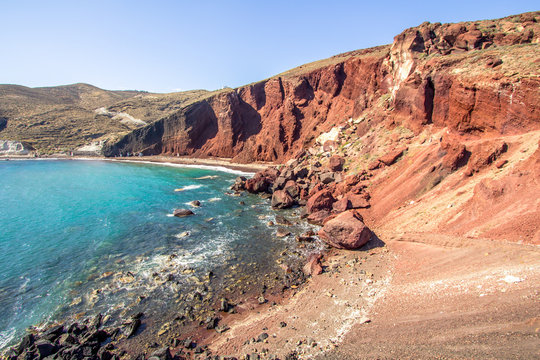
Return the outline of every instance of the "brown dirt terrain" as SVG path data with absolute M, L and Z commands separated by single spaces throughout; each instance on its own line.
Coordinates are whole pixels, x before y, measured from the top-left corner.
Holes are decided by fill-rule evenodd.
M 253 315 L 228 320 L 232 330 L 211 340 L 210 348 L 220 354 L 248 354 L 256 352 L 281 357 L 296 352 L 300 358 L 338 359 L 465 358 L 515 358 L 528 359 L 537 357 L 540 343 L 540 251 L 535 247 L 484 240 L 475 240 L 435 234 L 403 234 L 381 233 L 378 237 L 388 240 L 385 247 L 361 251 L 340 251 L 329 256 L 325 262 L 325 273 L 313 278 L 309 284 L 285 303 L 260 309 Z M 270 336 L 263 342 L 253 342 L 263 332 Z
M 466 149 L 493 148 L 504 141 L 509 149 L 500 158 L 506 162 L 500 169 L 494 164 L 482 165 L 471 177 L 465 174 L 469 168 L 466 164 L 450 173 L 443 166 L 445 153 L 441 151 L 441 136 L 448 133 L 443 130 L 433 133 L 426 131 L 416 139 L 409 139 L 407 152 L 394 164 L 374 171 L 369 187 L 372 207 L 360 211 L 379 239 L 359 251 L 334 250 L 323 262 L 324 273 L 313 277 L 307 286 L 283 304 L 256 309 L 257 313 L 226 319 L 231 331 L 209 338 L 210 349 L 219 354 L 241 355 L 255 352 L 281 357 L 296 352 L 300 358 L 336 359 L 467 358 L 528 359 L 540 356 L 540 251 L 538 247 L 540 187 L 538 183 L 539 132 L 485 139 L 461 139 Z M 386 139 L 396 138 L 393 131 L 375 141 L 379 150 L 384 143 L 390 148 L 396 147 Z M 372 160 L 356 162 L 349 157 L 349 168 L 363 167 Z M 505 190 L 488 192 L 487 200 L 483 188 L 486 183 Z M 472 151 L 471 164 L 478 165 L 473 156 L 486 157 L 485 151 Z M 263 342 L 253 342 L 263 332 L 270 336 Z M 279 327 L 283 320 L 287 327 Z

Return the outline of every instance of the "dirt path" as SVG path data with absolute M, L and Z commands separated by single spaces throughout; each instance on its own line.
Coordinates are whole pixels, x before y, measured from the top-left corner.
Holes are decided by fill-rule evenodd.
M 540 248 L 532 246 L 438 235 L 379 233 L 380 238 L 386 240 L 386 246 L 362 251 L 336 251 L 327 257 L 323 274 L 313 278 L 308 285 L 283 304 L 263 307 L 248 316 L 228 319 L 229 332 L 210 338 L 212 352 L 224 355 L 263 354 L 265 359 L 274 354 L 283 359 L 295 351 L 300 359 L 309 358 L 327 359 L 420 358 L 519 358 L 528 359 L 540 357 Z
M 448 359 L 465 358 L 527 359 L 540 358 L 540 251 L 538 247 L 484 240 L 474 240 L 440 235 L 406 234 L 397 235 L 387 234 L 391 239 L 388 243 L 389 251 L 397 256 L 391 284 L 386 291 L 386 296 L 372 308 L 372 323 L 353 327 L 340 346 L 319 359 L 402 358 Z

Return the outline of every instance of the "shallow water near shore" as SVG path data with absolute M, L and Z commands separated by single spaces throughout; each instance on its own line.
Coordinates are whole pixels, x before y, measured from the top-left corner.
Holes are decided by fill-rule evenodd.
M 293 264 L 318 246 L 318 242 L 299 247 L 293 235 L 278 239 L 275 235 L 277 227 L 267 227 L 267 221 L 274 220 L 275 212 L 269 208 L 269 201 L 253 195 L 232 196 L 228 190 L 237 174 L 215 170 L 157 165 L 96 161 L 61 161 L 0 161 L 1 184 L 0 189 L 0 306 L 0 349 L 18 339 L 29 326 L 60 320 L 75 319 L 103 312 L 111 325 L 138 310 L 156 318 L 153 323 L 158 324 L 170 314 L 187 313 L 185 308 L 198 309 L 211 308 L 219 296 L 230 296 L 234 292 L 262 291 L 284 273 L 277 262 Z M 190 208 L 196 215 L 183 218 L 171 217 L 175 208 Z M 305 230 L 306 226 L 300 222 L 287 228 L 294 234 Z M 199 199 L 201 207 L 191 207 L 188 202 Z

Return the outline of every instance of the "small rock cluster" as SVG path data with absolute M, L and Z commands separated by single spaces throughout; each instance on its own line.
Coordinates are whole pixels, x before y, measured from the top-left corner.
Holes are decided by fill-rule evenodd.
M 358 174 L 346 175 L 344 171 L 345 159 L 338 155 L 330 156 L 325 166 L 318 161 L 309 163 L 310 156 L 302 151 L 296 159 L 292 159 L 282 166 L 268 168 L 255 174 L 253 178 L 249 179 L 242 177 L 237 178 L 231 189 L 238 191 L 246 191 L 271 196 L 272 207 L 276 209 L 283 209 L 295 206 L 304 206 L 302 217 L 312 224 L 324 226 L 318 234 L 325 242 L 334 247 L 348 249 L 356 249 L 368 242 L 373 233 L 365 225 L 362 217 L 356 209 L 370 208 L 370 196 L 367 190 L 368 180 L 371 175 L 365 171 Z M 398 154 L 394 154 L 391 163 L 403 153 L 402 149 Z
M 11 348 L 7 353 L 6 358 L 10 360 L 48 359 L 69 360 L 79 359 L 92 360 L 109 360 L 120 359 L 120 354 L 115 354 L 116 347 L 113 342 L 122 335 L 127 338 L 133 336 L 136 332 L 141 323 L 142 314 L 133 315 L 126 324 L 127 326 L 123 332 L 121 328 L 106 329 L 102 329 L 102 317 L 100 313 L 92 320 L 88 319 L 82 323 L 73 323 L 70 325 L 56 325 L 51 327 L 40 333 L 32 334 L 27 334 L 17 346 Z

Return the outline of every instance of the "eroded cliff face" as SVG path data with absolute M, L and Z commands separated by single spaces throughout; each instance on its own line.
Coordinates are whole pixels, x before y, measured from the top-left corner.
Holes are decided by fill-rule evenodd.
M 540 24 L 540 16 L 538 12 L 518 15 L 502 19 L 453 24 L 425 23 L 415 28 L 408 29 L 396 37 L 391 49 L 388 64 L 393 75 L 392 90 L 395 108 L 394 118 L 419 131 L 423 125 L 430 124 L 464 132 L 487 132 L 494 131 L 500 133 L 517 132 L 537 127 L 540 116 L 538 103 L 540 84 L 538 73 Z
M 263 161 L 278 162 L 285 161 L 313 140 L 321 133 L 350 118 L 358 116 L 386 91 L 384 84 L 385 74 L 382 64 L 388 53 L 388 46 L 365 51 L 361 55 L 348 57 L 344 60 L 334 61 L 329 65 L 297 74 L 273 78 L 233 90 L 228 90 L 192 105 L 166 118 L 161 119 L 149 126 L 135 131 L 105 149 L 105 155 L 110 156 L 141 151 L 145 154 L 156 154 L 228 157 L 238 162 Z
M 418 133 L 426 125 L 431 124 L 464 133 L 516 133 L 540 127 L 538 59 L 540 13 L 536 12 L 495 20 L 455 24 L 425 24 L 406 30 L 396 37 L 392 45 L 344 54 L 316 63 L 304 66 L 270 79 L 233 90 L 229 89 L 195 103 L 146 127 L 138 129 L 103 149 L 106 157 L 129 153 L 227 157 L 237 162 L 264 161 L 282 163 L 313 143 L 317 136 L 352 119 L 368 119 L 363 129 L 364 133 L 373 125 L 384 121 L 388 126 L 403 125 Z

